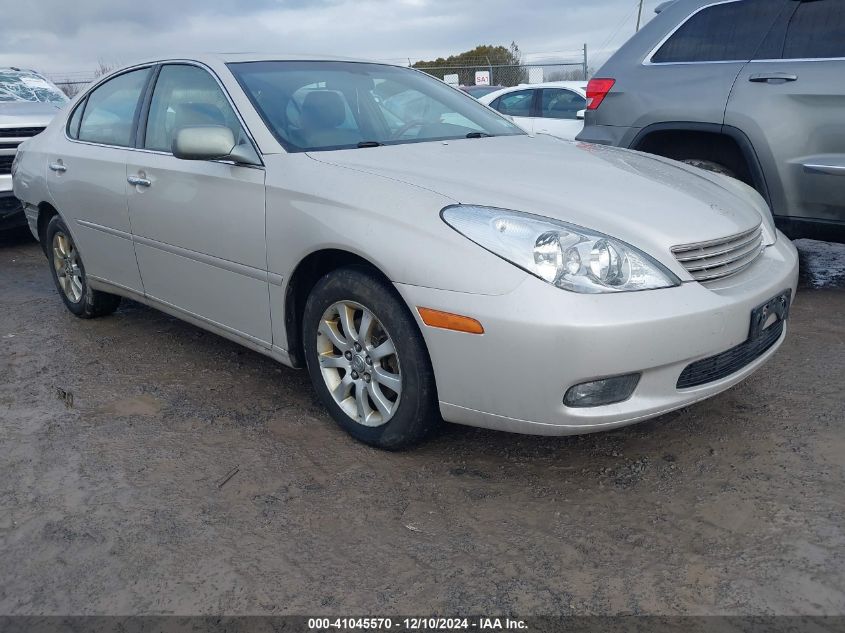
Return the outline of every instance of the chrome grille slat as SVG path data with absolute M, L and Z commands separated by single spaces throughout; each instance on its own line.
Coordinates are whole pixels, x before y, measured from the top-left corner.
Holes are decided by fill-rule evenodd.
M 719 239 L 692 244 L 680 245 L 672 248 L 672 253 L 680 264 L 689 272 L 693 279 L 700 282 L 717 280 L 736 274 L 747 268 L 756 261 L 763 251 L 762 222 L 753 229 Z

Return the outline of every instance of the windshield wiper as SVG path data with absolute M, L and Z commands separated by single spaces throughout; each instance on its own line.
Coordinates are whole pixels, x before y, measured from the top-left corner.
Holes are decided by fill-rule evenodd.
M 384 144 L 380 142 L 371 140 L 369 141 L 362 141 L 357 144 L 357 148 L 366 148 L 383 146 Z
M 466 134 L 466 138 L 477 138 L 488 137 L 492 137 L 495 135 L 484 132 L 477 131 L 473 131 Z

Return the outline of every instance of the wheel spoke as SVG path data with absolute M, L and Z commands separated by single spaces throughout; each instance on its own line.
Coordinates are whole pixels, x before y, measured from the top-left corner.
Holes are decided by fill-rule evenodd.
M 346 368 L 349 363 L 343 356 L 337 356 L 326 354 L 321 354 L 319 357 L 320 366 L 323 368 Z
M 358 414 L 360 422 L 366 424 L 369 414 L 368 408 L 369 410 L 370 408 L 367 401 L 367 394 L 365 388 L 360 384 L 356 386 L 356 402 Z
M 347 340 L 351 342 L 357 340 L 358 336 L 354 324 L 354 308 L 344 303 L 338 305 L 338 312 L 343 331 Z
M 54 246 L 53 251 L 53 263 L 54 267 L 57 271 L 61 271 L 63 268 L 63 257 L 58 248 Z
M 335 324 L 329 321 L 322 321 L 319 327 L 319 332 L 330 339 L 333 345 L 341 351 L 345 351 L 350 348 L 350 343 L 340 335 Z
M 367 383 L 367 390 L 373 402 L 383 417 L 386 417 L 390 415 L 392 408 L 392 404 L 385 396 L 378 384 L 374 383 Z
M 361 321 L 358 330 L 358 335 L 357 339 L 360 344 L 366 348 L 368 344 L 370 332 L 374 323 L 373 315 L 370 311 L 365 309 L 362 313 Z
M 374 360 L 379 360 L 395 353 L 395 348 L 392 340 L 389 338 L 376 348 L 369 350 L 369 356 Z
M 335 399 L 338 403 L 343 402 L 348 396 L 354 382 L 348 373 L 344 377 L 334 390 L 333 395 Z
M 57 241 L 59 250 L 63 257 L 68 255 L 69 251 L 67 242 L 67 238 L 62 234 L 57 234 Z
M 402 383 L 400 375 L 389 372 L 382 367 L 376 367 L 373 373 L 373 377 L 377 383 L 389 389 L 398 395 L 401 393 Z
M 71 285 L 71 289 L 74 300 L 78 300 L 82 294 L 82 284 L 80 279 L 76 277 L 71 277 L 70 283 Z

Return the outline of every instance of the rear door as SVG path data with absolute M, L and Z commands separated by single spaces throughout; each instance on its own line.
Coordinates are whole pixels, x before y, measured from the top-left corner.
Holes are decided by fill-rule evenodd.
M 251 145 L 247 132 L 218 81 L 204 68 L 189 64 L 163 65 L 156 79 L 143 129 L 139 130 L 138 147 L 127 166 L 128 202 L 138 261 L 147 296 L 264 347 L 271 345 L 269 296 L 265 236 L 265 193 L 263 168 L 239 165 L 224 161 L 199 161 L 178 159 L 170 152 L 176 132 L 183 127 L 216 125 L 229 126 L 238 142 Z
M 727 107 L 725 123 L 741 129 L 749 136 L 763 165 L 775 214 L 799 222 L 809 220 L 845 223 L 845 0 L 815 0 L 794 3 L 772 31 L 753 62 L 747 65 L 739 76 Z
M 75 107 L 65 130 L 60 132 L 49 149 L 47 179 L 49 190 L 82 255 L 88 276 L 105 280 L 138 293 L 143 292 L 131 236 L 131 229 L 126 199 L 126 164 L 133 151 L 135 129 L 144 91 L 150 76 L 151 68 L 142 68 L 128 71 L 109 79 L 95 89 Z
M 534 132 L 540 134 L 548 134 L 571 141 L 583 128 L 583 120 L 578 118 L 578 113 L 586 108 L 586 98 L 571 89 L 557 88 L 542 88 L 539 100 L 538 117 L 534 119 Z
M 535 106 L 535 96 L 538 91 L 534 89 L 525 89 L 508 93 L 501 96 L 492 103 L 492 107 L 501 113 L 510 116 L 516 124 L 530 134 L 534 133 L 534 117 L 536 113 Z

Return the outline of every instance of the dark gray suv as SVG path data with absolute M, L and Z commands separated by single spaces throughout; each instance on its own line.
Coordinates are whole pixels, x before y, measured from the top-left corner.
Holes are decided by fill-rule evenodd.
M 673 158 L 733 176 L 755 187 L 768 201 L 780 227 L 790 236 L 845 241 L 845 0 L 678 0 L 661 5 L 658 15 L 609 59 L 590 82 L 585 127 L 578 140 L 629 148 Z

